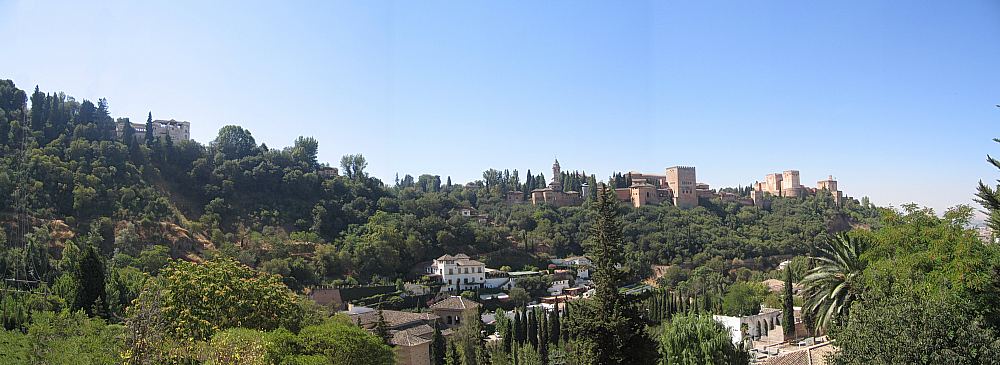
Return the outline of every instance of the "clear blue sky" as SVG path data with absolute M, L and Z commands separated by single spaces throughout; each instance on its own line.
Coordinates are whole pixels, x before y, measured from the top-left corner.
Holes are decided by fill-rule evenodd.
M 989 140 L 1000 135 L 1000 4 L 995 1 L 919 2 L 879 1 L 802 2 L 695 1 L 613 2 L 560 1 L 528 2 L 502 1 L 299 2 L 276 8 L 274 2 L 53 2 L 0 0 L 0 78 L 12 78 L 21 88 L 65 92 L 80 99 L 108 98 L 113 114 L 143 121 L 146 114 L 191 121 L 194 139 L 207 143 L 225 123 L 248 127 L 258 140 L 274 148 L 289 145 L 297 135 L 310 135 L 320 140 L 320 159 L 336 164 L 342 154 L 364 153 L 373 174 L 389 182 L 398 173 L 451 175 L 455 182 L 473 180 L 489 167 L 548 172 L 553 156 L 558 156 L 565 170 L 582 169 L 604 178 L 614 170 L 658 172 L 671 165 L 696 165 L 699 180 L 717 186 L 747 185 L 771 172 L 797 168 L 808 185 L 832 173 L 849 196 L 867 195 L 880 204 L 920 203 L 939 210 L 960 203 L 970 203 L 976 181 L 1000 176 L 983 161 L 986 153 L 1000 154 L 1000 146 Z

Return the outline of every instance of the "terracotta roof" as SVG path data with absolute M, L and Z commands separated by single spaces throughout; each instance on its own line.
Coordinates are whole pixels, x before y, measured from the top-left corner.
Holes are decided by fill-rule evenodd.
M 446 309 L 461 310 L 473 308 L 477 308 L 481 305 L 474 301 L 458 296 L 453 296 L 433 304 L 429 308 L 436 309 Z
M 810 365 L 808 351 L 802 350 L 768 358 L 761 362 L 762 365 Z
M 432 313 L 417 313 L 389 310 L 382 310 L 383 317 L 390 328 L 400 327 L 412 323 L 422 321 L 431 321 L 438 320 L 440 317 Z M 358 324 L 360 318 L 360 325 L 365 328 L 373 326 L 378 322 L 378 311 L 375 310 L 358 314 L 353 314 L 349 315 L 352 322 Z
M 485 264 L 479 261 L 471 259 L 470 257 L 464 254 L 458 254 L 454 256 L 448 255 L 444 255 L 434 260 L 437 261 L 454 261 L 456 265 L 461 266 L 485 266 Z
M 427 343 L 432 342 L 432 340 L 420 337 L 414 334 L 408 329 L 408 330 L 395 331 L 391 340 L 390 339 L 391 345 L 408 347 L 412 346 L 416 346 Z
M 809 348 L 787 353 L 781 355 L 768 358 L 761 362 L 762 365 L 825 365 L 826 361 L 825 356 L 834 352 L 835 348 L 828 342 L 822 344 L 816 345 Z

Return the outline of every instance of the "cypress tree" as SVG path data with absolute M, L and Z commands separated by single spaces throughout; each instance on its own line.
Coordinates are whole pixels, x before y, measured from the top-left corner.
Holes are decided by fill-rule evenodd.
M 503 349 L 504 353 L 510 353 L 514 339 L 514 331 L 515 333 L 514 320 L 512 319 L 504 319 L 503 324 L 505 331 L 503 335 L 502 341 Z M 516 318 L 516 314 L 514 317 Z
M 154 141 L 153 126 L 153 121 L 151 116 L 151 112 L 149 112 L 146 123 L 145 128 L 145 143 L 148 147 L 152 147 Z
M 786 265 L 783 304 L 782 321 L 783 333 L 786 340 L 794 338 L 795 332 L 793 310 L 793 299 L 792 276 L 791 265 Z
M 550 320 L 550 334 L 549 338 L 551 343 L 557 346 L 561 338 L 560 327 L 561 326 L 560 319 L 560 315 L 557 304 L 556 310 L 553 314 Z
M 447 343 L 444 338 L 439 328 L 435 326 L 435 330 L 433 336 L 432 349 L 432 357 L 434 365 L 445 365 L 446 358 L 447 352 Z
M 560 331 L 562 336 L 563 343 L 568 343 L 570 339 L 571 335 L 571 331 L 567 328 L 567 324 L 564 323 Z M 570 304 L 566 303 L 563 314 L 564 316 L 563 320 L 566 320 L 563 322 L 569 322 L 570 318 Z
M 456 346 L 453 342 L 449 342 L 447 346 L 448 350 L 447 351 L 448 353 L 444 363 L 447 365 L 462 365 L 462 361 L 457 350 Z
M 523 343 L 524 339 L 524 335 L 522 323 L 522 318 L 520 310 L 515 310 L 513 321 L 513 329 L 514 339 L 518 344 Z
M 93 315 L 106 312 L 106 308 L 98 307 L 100 305 L 106 305 L 105 278 L 104 266 L 93 244 L 87 243 L 75 274 L 79 286 L 74 303 L 74 309 L 83 309 L 87 314 Z
M 380 337 L 385 345 L 391 345 L 391 336 L 389 332 L 389 328 L 387 323 L 384 317 L 382 309 L 380 303 L 377 313 L 377 321 L 375 329 L 376 335 Z
M 538 321 L 540 325 L 539 329 L 538 348 L 539 356 L 543 365 L 546 365 L 548 362 L 548 347 L 549 343 L 547 325 L 548 327 L 548 323 L 546 319 L 547 315 L 544 309 L 539 314 L 540 321 Z
M 527 315 L 527 340 L 533 347 L 537 348 L 538 344 L 538 330 L 537 315 L 533 309 L 531 313 Z

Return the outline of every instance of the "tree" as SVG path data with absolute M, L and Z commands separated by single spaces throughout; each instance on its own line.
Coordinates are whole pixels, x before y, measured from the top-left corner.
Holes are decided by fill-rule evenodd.
M 660 364 L 747 364 L 750 359 L 747 352 L 735 346 L 731 339 L 729 330 L 709 316 L 693 315 L 680 315 L 674 317 L 664 329 L 660 343 Z
M 145 122 L 144 140 L 147 147 L 152 148 L 153 144 L 154 144 L 155 140 L 153 132 L 153 120 L 151 114 L 151 110 L 148 114 L 146 124 Z
M 250 132 L 239 126 L 233 125 L 228 125 L 221 128 L 216 139 L 212 142 L 218 151 L 224 154 L 226 159 L 237 160 L 250 155 L 256 151 L 257 147 L 255 140 Z
M 741 282 L 737 282 L 728 288 L 722 302 L 722 307 L 723 311 L 726 315 L 739 317 L 751 315 L 759 313 L 764 299 L 767 293 L 767 289 L 761 283 Z
M 435 327 L 431 345 L 433 364 L 438 365 L 445 365 L 445 358 L 447 354 L 447 342 L 442 334 L 440 328 Z
M 982 205 L 986 209 L 987 217 L 987 226 L 994 232 L 1000 232 L 1000 180 L 997 180 L 998 184 L 994 189 L 985 184 L 980 180 L 977 188 L 976 201 Z M 987 154 L 987 161 L 994 167 L 1000 169 L 1000 161 Z M 1000 138 L 993 138 L 994 142 L 1000 143 Z
M 558 304 L 556 310 L 552 314 L 551 318 L 549 321 L 550 326 L 549 333 L 549 339 L 552 345 L 558 345 L 561 338 L 561 332 L 560 334 L 561 327 L 559 309 L 558 311 Z
M 784 337 L 786 340 L 794 338 L 795 334 L 793 294 L 792 270 L 791 265 L 787 265 L 785 269 L 785 278 L 783 290 L 782 315 L 782 324 Z
M 996 363 L 1000 355 L 1000 342 L 995 341 L 997 334 L 995 329 L 985 326 L 984 320 L 970 304 L 954 297 L 928 297 L 897 284 L 895 288 L 887 290 L 872 290 L 855 303 L 843 326 L 833 326 L 831 333 L 839 350 L 833 358 L 832 364 L 977 364 Z
M 278 276 L 259 272 L 230 259 L 216 259 L 199 264 L 182 261 L 175 261 L 161 271 L 160 277 L 163 282 L 162 308 L 164 317 L 170 321 L 173 334 L 180 338 L 207 339 L 218 330 L 235 327 L 241 327 L 262 330 L 270 330 L 280 327 L 296 329 L 303 315 L 302 309 L 298 306 L 295 294 L 286 287 Z
M 448 349 L 448 354 L 445 360 L 445 365 L 462 365 L 462 359 L 457 351 L 456 346 L 454 342 L 449 342 L 447 347 Z
M 826 329 L 838 317 L 846 316 L 851 304 L 857 295 L 857 282 L 866 265 L 860 256 L 867 244 L 861 239 L 845 234 L 838 234 L 835 238 L 828 240 L 825 245 L 818 248 L 820 255 L 812 258 L 818 262 L 802 281 L 805 303 L 804 310 L 812 312 L 818 328 Z
M 385 345 L 390 345 L 392 337 L 389 331 L 389 327 L 386 321 L 380 304 L 378 309 L 377 316 L 377 320 L 375 330 L 375 334 L 382 340 Z
M 362 154 L 350 154 L 342 157 L 341 162 L 341 166 L 345 174 L 349 179 L 356 180 L 366 179 L 367 175 L 364 171 L 368 164 Z M 409 178 L 412 182 L 412 177 Z
M 277 353 L 272 353 L 273 363 L 290 364 L 324 364 L 347 365 L 357 364 L 390 365 L 395 363 L 395 354 L 391 347 L 382 343 L 381 339 L 365 330 L 350 324 L 345 318 L 341 317 L 332 320 L 328 320 L 319 325 L 305 326 L 296 336 L 281 328 L 271 333 L 278 337 L 284 337 L 284 341 L 271 341 L 278 342 L 292 342 L 286 346 L 274 346 L 284 350 Z
M 533 347 L 537 348 L 539 339 L 538 334 L 538 329 L 537 312 L 533 310 L 527 314 L 527 329 L 526 334 L 528 343 L 530 343 Z
M 526 305 L 531 299 L 531 297 L 525 289 L 520 287 L 513 287 L 509 292 L 509 300 L 516 306 L 520 307 Z
M 87 244 L 79 263 L 79 267 L 76 271 L 76 281 L 79 285 L 74 305 L 74 309 L 84 309 L 89 315 L 106 314 L 106 307 L 107 299 L 105 289 L 105 277 L 104 265 L 98 253 L 93 245 Z
M 566 320 L 576 340 L 573 349 L 573 357 L 588 364 L 650 364 L 656 361 L 655 342 L 645 331 L 645 325 L 636 307 L 619 290 L 629 275 L 623 269 L 622 230 L 618 211 L 620 207 L 612 187 L 602 186 L 595 207 L 596 220 L 593 225 L 587 255 L 594 264 L 593 280 L 596 287 L 594 296 L 577 307 L 574 315 Z
M 543 364 L 548 364 L 549 344 L 549 340 L 547 315 L 545 310 L 539 311 L 539 317 L 538 324 L 539 322 L 538 341 L 538 349 L 540 358 Z
M 459 348 L 463 363 L 467 365 L 477 365 L 477 359 L 480 353 L 484 351 L 482 336 L 484 329 L 479 313 L 475 310 L 468 310 L 463 313 L 461 326 L 456 331 L 454 342 Z
M 318 164 L 317 158 L 319 141 L 312 137 L 306 137 L 300 136 L 295 141 L 292 150 L 292 157 L 298 162 L 306 165 L 311 169 L 317 168 Z

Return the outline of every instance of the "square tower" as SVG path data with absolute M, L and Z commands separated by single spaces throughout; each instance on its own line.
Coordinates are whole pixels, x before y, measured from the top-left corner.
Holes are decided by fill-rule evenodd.
M 683 166 L 675 166 L 666 169 L 666 183 L 673 193 L 674 205 L 681 208 L 691 208 L 698 205 L 698 199 L 696 191 L 696 174 L 695 167 Z

